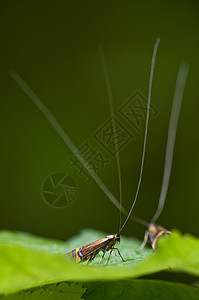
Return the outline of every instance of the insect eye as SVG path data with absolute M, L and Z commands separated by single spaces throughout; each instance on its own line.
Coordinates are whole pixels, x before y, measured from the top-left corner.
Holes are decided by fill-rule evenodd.
M 116 237 L 116 241 L 119 242 L 120 242 L 120 236 L 118 234 Z

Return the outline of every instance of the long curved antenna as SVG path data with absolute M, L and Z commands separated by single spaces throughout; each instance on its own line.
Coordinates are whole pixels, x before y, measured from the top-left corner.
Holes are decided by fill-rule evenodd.
M 182 63 L 179 68 L 178 73 L 174 95 L 171 113 L 169 124 L 167 140 L 165 160 L 165 164 L 164 169 L 163 178 L 158 207 L 150 223 L 154 223 L 159 217 L 164 207 L 165 202 L 169 184 L 172 166 L 174 150 L 177 129 L 180 113 L 183 96 L 188 74 L 189 68 L 188 64 L 184 63 Z
M 36 94 L 18 73 L 15 69 L 10 69 L 8 72 L 12 78 L 40 111 L 51 125 L 54 129 L 71 151 L 76 157 L 84 166 L 87 171 L 100 188 L 104 193 L 110 200 L 124 215 L 128 215 L 126 210 L 119 202 L 116 198 L 103 182 L 98 175 L 93 173 L 86 161 L 80 153 L 78 153 L 78 149 L 64 130 L 54 116 L 46 106 Z M 148 226 L 148 223 L 140 219 L 129 214 L 128 219 L 130 218 L 135 221 L 141 224 Z M 149 84 L 149 95 L 151 94 L 152 78 L 153 72 L 151 67 L 151 70 Z M 156 44 L 159 45 L 159 39 L 157 39 Z M 152 57 L 152 65 L 154 64 L 153 61 Z M 131 210 L 132 213 L 133 206 Z M 155 46 L 154 49 L 155 51 Z M 120 231 L 121 233 L 121 228 Z
M 114 112 L 113 101 L 112 92 L 111 88 L 109 75 L 106 62 L 105 59 L 103 47 L 104 46 L 100 45 L 98 47 L 104 75 L 107 91 L 108 95 L 109 105 L 111 116 L 112 117 L 116 116 L 115 115 Z M 121 172 L 121 168 L 119 154 L 118 143 L 117 134 L 116 136 L 116 142 L 114 143 L 116 154 L 117 169 L 119 186 L 120 207 L 119 212 L 119 220 L 120 218 L 119 227 L 119 231 L 121 227 L 121 216 L 122 198 L 122 187 Z M 111 119 L 112 122 L 113 132 L 116 132 L 116 127 L 113 119 Z
M 69 148 L 71 151 L 82 164 L 93 179 L 105 194 L 111 201 L 114 205 L 126 215 L 127 215 L 126 209 L 122 207 L 119 202 L 111 192 L 106 186 L 97 174 L 94 174 L 84 158 L 83 157 L 79 152 L 78 149 L 67 134 L 53 115 L 50 111 L 41 100 L 33 91 L 18 73 L 13 69 L 9 69 L 9 73 L 12 78 L 24 92 L 41 112 L 51 125 L 64 142 Z
M 130 209 L 127 217 L 121 228 L 119 233 L 120 233 L 126 224 L 129 219 L 133 209 L 137 200 L 138 195 L 141 183 L 143 171 L 145 156 L 146 148 L 147 136 L 148 130 L 149 116 L 150 112 L 151 96 L 153 79 L 155 64 L 158 47 L 160 42 L 160 38 L 157 38 L 155 43 L 152 56 L 151 67 L 149 82 L 148 98 L 147 109 L 146 121 L 145 128 L 144 140 L 142 157 L 141 162 L 140 172 L 138 184 L 137 189 L 133 203 Z

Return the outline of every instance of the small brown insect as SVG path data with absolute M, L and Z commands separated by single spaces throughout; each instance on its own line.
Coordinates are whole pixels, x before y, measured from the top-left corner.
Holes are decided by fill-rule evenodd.
M 66 254 L 72 257 L 76 262 L 81 262 L 87 260 L 88 260 L 88 262 L 92 261 L 101 250 L 103 254 L 101 258 L 100 263 L 104 257 L 106 253 L 106 252 L 110 251 L 109 257 L 107 261 L 107 265 L 108 264 L 112 251 L 114 251 L 117 259 L 116 251 L 116 249 L 123 262 L 124 260 L 118 248 L 115 247 L 115 245 L 120 243 L 120 237 L 119 233 L 114 235 L 109 235 L 104 238 L 95 241 L 79 248 L 75 249 L 68 253 Z
M 158 239 L 162 237 L 162 236 L 170 233 L 172 233 L 163 227 L 159 225 L 153 224 L 149 224 L 148 229 L 149 230 L 146 230 L 143 242 L 139 249 L 143 249 L 146 244 L 149 236 L 151 247 L 154 249 L 156 249 L 156 244 Z

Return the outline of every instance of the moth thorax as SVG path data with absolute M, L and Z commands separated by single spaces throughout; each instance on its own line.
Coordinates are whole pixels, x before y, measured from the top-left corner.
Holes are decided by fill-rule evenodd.
M 111 239 L 117 243 L 120 243 L 120 235 L 118 234 L 114 234 L 116 235 L 110 235 L 106 236 L 106 238 Z
M 109 236 L 105 236 L 107 237 L 105 238 L 112 239 L 116 236 L 112 235 L 108 235 Z

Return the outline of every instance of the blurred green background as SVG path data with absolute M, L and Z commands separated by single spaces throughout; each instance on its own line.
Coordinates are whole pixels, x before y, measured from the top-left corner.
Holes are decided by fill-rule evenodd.
M 93 181 L 88 184 L 84 176 L 80 176 L 77 169 L 71 166 L 69 158 L 72 154 L 42 114 L 12 79 L 7 70 L 14 67 L 54 115 L 64 129 L 79 148 L 87 140 L 110 161 L 98 174 L 115 195 L 119 195 L 118 182 L 115 159 L 104 150 L 93 137 L 93 133 L 110 117 L 106 88 L 98 51 L 98 44 L 103 45 L 113 93 L 114 105 L 118 120 L 134 135 L 135 139 L 120 151 L 122 174 L 123 200 L 125 208 L 129 208 L 135 193 L 138 179 L 144 131 L 137 133 L 129 123 L 119 114 L 118 109 L 130 95 L 137 91 L 147 96 L 152 50 L 157 36 L 161 37 L 155 72 L 152 96 L 152 103 L 159 112 L 157 117 L 150 120 L 146 159 L 141 190 L 134 212 L 135 215 L 149 221 L 156 209 L 160 192 L 163 170 L 167 131 L 177 72 L 181 61 L 189 62 L 190 70 L 182 107 L 177 136 L 172 173 L 165 208 L 158 222 L 167 228 L 177 228 L 182 231 L 198 235 L 199 193 L 198 189 L 199 173 L 199 120 L 198 116 L 199 106 L 198 76 L 199 64 L 198 60 L 199 48 L 199 6 L 197 1 L 70 1 L 7 1 L 1 4 L 0 18 L 1 54 L 1 66 L 0 70 L 1 84 L 0 94 L 1 98 L 1 149 L 1 198 L 0 229 L 20 230 L 52 238 L 65 239 L 77 233 L 80 229 L 88 227 L 103 230 L 111 234 L 117 232 L 119 224 L 119 212 Z M 53 208 L 46 204 L 41 196 L 41 186 L 47 176 L 55 172 L 65 172 L 73 178 L 78 188 L 78 194 L 75 201 L 68 207 L 60 209 Z M 145 228 L 130 221 L 124 229 L 123 234 L 142 238 Z

